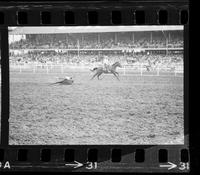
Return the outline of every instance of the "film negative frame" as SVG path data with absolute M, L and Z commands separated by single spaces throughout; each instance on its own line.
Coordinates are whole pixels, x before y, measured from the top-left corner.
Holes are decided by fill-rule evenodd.
M 53 2 L 18 2 L 0 3 L 0 18 L 1 40 L 1 74 L 2 78 L 1 129 L 0 162 L 0 171 L 32 171 L 81 172 L 189 172 L 190 168 L 189 147 L 189 143 L 187 142 L 189 135 L 188 121 L 189 115 L 189 91 L 189 14 L 189 5 L 188 1 L 158 1 L 154 0 L 148 1 L 110 1 L 98 1 L 94 2 L 90 1 L 82 2 L 83 1 Z M 8 26 L 86 26 L 88 25 L 108 26 L 123 25 L 184 25 L 184 137 L 185 143 L 182 145 L 93 145 L 61 145 L 13 146 L 8 144 L 9 140 L 9 61 L 8 32 Z

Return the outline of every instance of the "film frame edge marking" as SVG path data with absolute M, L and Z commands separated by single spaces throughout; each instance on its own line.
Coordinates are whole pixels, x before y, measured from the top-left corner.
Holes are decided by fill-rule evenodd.
M 5 120 L 5 117 L 1 117 L 4 119 L 1 119 L 1 124 L 3 124 L 1 128 L 2 128 L 3 132 L 1 132 L 2 137 L 1 137 L 3 141 L 1 143 L 0 147 L 2 147 L 4 148 L 8 145 L 8 146 L 8 150 L 7 147 L 5 150 L 6 153 L 9 149 L 18 149 L 18 147 L 21 148 L 28 148 L 28 149 L 32 147 L 36 149 L 37 149 L 50 148 L 51 150 L 52 146 L 51 145 L 45 146 L 44 145 L 40 148 L 36 148 L 41 146 L 28 146 L 29 147 L 23 146 L 13 146 L 9 145 L 8 144 L 8 134 L 6 137 L 4 133 L 8 133 L 8 127 L 9 129 L 8 121 Z M 5 26 L 7 26 L 7 24 L 11 24 L 11 26 L 16 24 L 16 22 L 12 23 L 16 17 L 12 18 L 11 23 L 8 22 L 7 19 L 11 18 L 6 16 L 11 13 L 7 12 L 6 11 L 5 20 Z M 188 43 L 186 47 L 184 44 L 184 62 L 186 58 L 187 62 L 188 62 L 188 56 L 185 56 L 185 46 L 187 51 L 186 55 L 188 55 Z M 125 147 L 123 146 L 115 145 L 113 146 L 109 145 L 105 147 L 116 149 L 119 147 Z M 189 40 L 185 38 L 185 33 L 188 34 L 188 25 L 186 25 L 187 29 L 186 29 L 187 31 L 186 32 L 184 28 L 184 41 L 187 40 L 187 41 Z M 133 145 L 129 147 L 135 147 L 133 148 L 140 147 L 146 147 L 146 145 Z M 71 145 L 65 145 L 67 146 L 61 145 L 63 146 L 58 146 L 60 148 L 65 147 L 74 147 Z M 3 51 L 2 53 L 3 57 L 7 57 L 5 55 L 9 56 L 7 55 L 9 54 Z M 4 83 L 5 81 L 5 71 L 2 76 L 2 79 Z M 188 123 L 185 123 L 184 121 L 184 133 L 185 131 L 185 126 L 186 124 L 188 128 Z M 35 25 L 37 26 L 42 26 L 41 22 L 37 24 Z M 87 149 L 89 149 L 93 146 L 89 145 L 90 146 L 86 146 Z M 186 146 L 186 150 L 188 145 L 182 145 L 181 147 L 185 148 L 185 146 Z M 178 147 L 175 145 L 171 145 L 168 147 Z M 87 20 L 84 20 L 87 22 L 83 24 L 85 25 L 88 25 Z M 50 26 L 54 24 L 52 24 L 48 24 L 44 26 Z M 162 145 L 156 145 L 156 147 L 162 147 Z M 6 27 L 2 26 L 1 29 L 4 28 L 3 30 L 5 30 Z M 123 16 L 121 19 L 123 26 Z M 113 25 L 110 21 L 109 24 L 109 25 Z M 5 129 L 5 126 L 8 125 L 7 129 Z M 79 22 L 75 24 L 75 25 L 79 25 Z M 5 49 L 5 46 L 2 46 L 3 49 Z M 17 25 L 15 26 L 20 26 L 17 22 Z M 99 147 L 96 145 L 95 144 L 94 147 Z M 66 25 L 64 24 L 58 24 L 61 25 Z M 3 99 L 5 100 L 6 99 L 2 97 L 2 99 Z M 186 78 L 184 74 L 184 79 Z M 133 4 L 134 8 L 136 7 Z M 165 144 L 164 147 L 167 147 Z M 143 7 L 147 8 L 145 6 L 145 5 Z M 43 11 L 47 11 L 49 10 L 45 10 Z M 185 117 L 184 115 L 184 119 L 185 121 Z M 57 147 L 57 146 L 53 146 L 53 147 Z M 29 22 L 28 26 L 30 24 Z M 2 83 L 4 84 L 3 86 L 6 84 Z M 7 92 L 8 94 L 10 93 L 8 92 Z M 186 66 L 188 65 L 183 65 Z M 4 106 L 3 104 L 2 107 Z M 123 148 L 122 151 L 124 150 Z M 186 71 L 185 73 L 187 73 Z M 3 114 L 2 116 L 4 116 Z M 75 147 L 77 147 L 76 145 Z M 85 147 L 84 145 L 83 147 Z M 75 11 L 76 13 L 76 10 Z M 110 19 L 111 21 L 111 18 Z M 179 19 L 180 21 L 180 18 Z M 75 20 L 76 22 L 76 19 Z M 185 45 L 185 42 L 184 43 Z M 185 86 L 185 83 L 184 84 Z M 5 93 L 5 90 L 4 91 Z M 188 118 L 187 119 L 188 121 Z M 8 124 L 5 124 L 6 123 Z M 81 145 L 80 146 L 81 148 Z

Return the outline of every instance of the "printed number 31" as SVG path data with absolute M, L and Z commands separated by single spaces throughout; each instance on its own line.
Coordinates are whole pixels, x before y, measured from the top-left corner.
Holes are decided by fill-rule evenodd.
M 188 163 L 180 162 L 180 166 L 179 169 L 182 170 L 189 170 L 189 163 L 187 162 Z
M 86 170 L 87 169 L 96 169 L 97 167 L 97 162 L 87 162 Z

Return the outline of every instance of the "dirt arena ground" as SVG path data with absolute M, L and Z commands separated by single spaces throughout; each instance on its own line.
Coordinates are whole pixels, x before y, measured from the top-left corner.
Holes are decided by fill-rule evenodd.
M 91 81 L 92 72 L 70 72 L 64 75 L 72 76 L 76 82 L 72 85 L 55 85 L 49 86 L 49 83 L 55 82 L 57 76 L 62 78 L 63 74 L 55 74 L 11 73 L 10 78 L 10 125 L 9 144 L 15 145 L 46 144 L 145 144 L 184 144 L 183 93 L 183 78 L 172 76 L 135 76 L 129 75 L 121 76 L 119 81 L 115 79 L 113 75 L 103 75 L 103 79 L 99 81 L 95 79 Z

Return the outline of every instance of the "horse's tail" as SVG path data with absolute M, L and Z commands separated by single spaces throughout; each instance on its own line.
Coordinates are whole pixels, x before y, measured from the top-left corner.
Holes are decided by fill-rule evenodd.
M 92 69 L 89 70 L 93 72 L 98 69 L 97 68 L 97 67 L 96 67 Z

